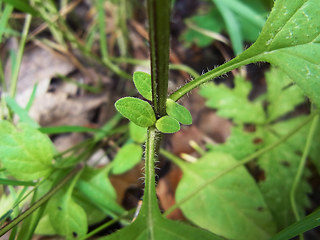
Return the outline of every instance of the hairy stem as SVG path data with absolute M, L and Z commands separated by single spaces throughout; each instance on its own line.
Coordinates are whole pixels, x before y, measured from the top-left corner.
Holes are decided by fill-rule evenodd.
M 170 21 L 170 0 L 148 0 L 147 2 L 149 23 L 149 36 L 150 42 L 151 64 L 152 93 L 152 100 L 155 112 L 157 117 L 160 117 L 166 115 L 166 104 L 168 85 L 168 73 L 169 53 Z

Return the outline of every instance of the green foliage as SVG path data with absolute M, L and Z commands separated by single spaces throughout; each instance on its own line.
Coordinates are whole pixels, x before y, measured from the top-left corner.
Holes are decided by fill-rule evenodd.
M 252 42 L 256 40 L 264 24 L 267 13 L 262 1 L 248 0 L 233 0 L 217 1 L 213 0 L 214 5 L 207 13 L 200 13 L 188 20 L 192 22 L 196 27 L 188 29 L 183 36 L 184 40 L 188 43 L 195 42 L 198 46 L 203 47 L 208 46 L 214 39 L 203 31 L 212 31 L 210 32 L 220 33 L 225 29 L 228 33 L 232 42 L 232 46 L 236 54 L 240 54 L 243 50 L 243 41 L 250 41 Z M 202 31 L 198 29 L 204 29 Z
M 147 132 L 147 128 L 145 128 L 138 126 L 132 122 L 129 123 L 129 128 L 130 136 L 135 142 L 140 143 L 144 143 L 146 139 Z
M 319 1 L 315 0 L 295 1 L 288 1 L 280 0 L 275 2 L 275 5 L 256 43 L 245 52 L 241 58 L 251 59 L 250 62 L 265 61 L 272 63 L 280 68 L 295 82 L 301 87 L 305 94 L 318 106 L 320 106 L 320 95 L 318 90 L 320 87 L 320 68 L 318 62 L 320 54 L 320 34 L 319 36 L 320 22 L 318 18 L 320 12 Z
M 116 203 L 117 198 L 116 193 L 108 177 L 109 168 L 107 167 L 101 170 L 96 170 L 88 167 L 84 171 L 79 180 L 76 184 L 76 188 L 79 192 L 77 197 L 82 196 L 82 198 L 86 199 L 95 206 L 103 212 L 111 216 L 115 216 L 123 213 L 124 209 Z
M 49 138 L 35 129 L 25 124 L 20 124 L 16 127 L 7 121 L 3 120 L 0 123 L 0 148 L 1 162 L 6 169 L 11 175 L 20 180 L 34 180 L 43 177 L 48 176 L 52 170 L 53 150 L 52 144 Z
M 192 117 L 189 111 L 183 106 L 170 99 L 167 99 L 166 106 L 166 111 L 168 115 L 175 119 L 179 122 L 183 124 L 188 125 L 192 124 Z
M 133 75 L 133 80 L 136 88 L 142 96 L 148 100 L 152 101 L 152 95 L 151 82 L 151 78 L 150 74 L 143 72 L 135 72 Z
M 3 2 L 4 2 L 11 5 L 16 8 L 23 12 L 29 13 L 36 16 L 37 14 L 38 16 L 38 12 L 34 9 L 36 8 L 34 8 L 24 0 L 3 0 Z
M 243 97 L 248 96 L 250 88 L 248 83 L 241 88 L 237 85 L 240 78 L 235 78 L 236 84 L 235 89 L 230 89 L 224 86 L 214 84 L 206 85 L 202 87 L 200 93 L 208 99 L 207 105 L 215 107 L 218 115 L 230 118 L 239 125 L 233 128 L 232 134 L 225 144 L 218 146 L 212 146 L 211 150 L 215 152 L 227 152 L 233 155 L 237 159 L 241 159 L 259 148 L 267 146 L 274 142 L 280 137 L 286 134 L 291 130 L 299 123 L 303 121 L 306 117 L 299 117 L 285 121 L 273 123 L 272 122 L 294 110 L 295 107 L 303 102 L 304 98 L 300 90 L 296 85 L 292 85 L 292 80 L 279 69 L 273 68 L 266 74 L 267 90 L 266 94 L 255 101 L 256 108 L 261 109 L 260 112 L 255 112 L 255 117 L 248 117 L 249 113 L 249 107 L 241 108 L 242 112 L 238 112 L 240 106 L 239 101 L 230 102 L 227 109 L 229 114 L 225 114 L 223 105 L 216 104 L 216 102 L 223 101 L 222 97 L 216 95 L 219 89 L 224 89 L 224 92 L 228 92 L 231 99 L 239 96 L 239 89 L 242 89 Z M 278 229 L 282 229 L 292 223 L 294 218 L 292 210 L 290 207 L 290 195 L 291 187 L 298 169 L 301 156 L 297 155 L 297 152 L 301 154 L 303 150 L 307 134 L 308 128 L 307 126 L 286 142 L 258 158 L 258 165 L 263 171 L 265 178 L 259 182 L 260 190 L 272 214 Z M 299 210 L 302 216 L 305 208 L 309 206 L 309 201 L 307 196 L 311 189 L 306 180 L 309 171 L 305 171 L 303 179 L 300 183 L 298 188 L 296 197 Z M 242 127 L 244 123 L 257 124 L 255 132 L 245 132 Z M 266 99 L 268 104 L 265 113 L 262 107 L 264 103 L 261 99 Z M 252 103 L 247 100 L 243 100 L 242 106 Z M 312 149 L 319 149 L 319 142 L 314 142 L 317 146 Z M 257 121 L 254 119 L 266 119 L 263 121 Z
M 181 206 L 182 211 L 187 218 L 199 226 L 230 239 L 244 239 L 248 240 L 263 239 L 268 239 L 275 231 L 275 227 L 272 221 L 272 217 L 266 204 L 254 180 L 243 166 L 209 185 L 197 195 Z M 192 164 L 182 164 L 183 173 L 183 177 L 178 186 L 176 193 L 177 202 L 182 199 L 208 179 L 219 174 L 237 161 L 229 154 L 212 152 L 205 155 Z
M 157 120 L 156 124 L 156 128 L 161 132 L 166 133 L 174 133 L 180 130 L 180 125 L 178 121 L 172 117 L 168 116 L 165 116 Z
M 223 117 L 228 118 L 232 118 L 235 122 L 250 123 L 255 123 L 260 124 L 264 122 L 265 118 L 263 108 L 261 104 L 254 102 L 248 101 L 248 96 L 252 88 L 251 83 L 240 76 L 236 76 L 234 82 L 235 80 L 235 86 L 233 90 L 229 88 L 223 84 L 217 85 L 213 83 L 209 83 L 200 88 L 200 94 L 208 99 L 206 106 L 217 109 L 217 114 Z
M 130 143 L 125 145 L 119 150 L 112 163 L 112 168 L 111 172 L 114 174 L 121 174 L 129 170 L 139 163 L 141 161 L 143 152 L 142 147 L 139 145 L 134 143 Z
M 54 230 L 59 234 L 64 236 L 68 239 L 76 239 L 85 235 L 87 231 L 87 220 L 85 211 L 73 200 L 72 195 L 72 191 L 74 187 L 75 182 L 77 179 L 76 177 L 71 186 L 67 186 L 52 197 L 48 203 L 47 208 L 48 213 L 50 222 Z
M 126 97 L 118 100 L 115 104 L 115 106 L 118 112 L 119 112 L 125 117 L 137 125 L 141 127 L 147 127 L 151 126 L 155 123 L 156 119 L 155 114 L 150 104 L 145 101 L 136 98 L 130 97 Z

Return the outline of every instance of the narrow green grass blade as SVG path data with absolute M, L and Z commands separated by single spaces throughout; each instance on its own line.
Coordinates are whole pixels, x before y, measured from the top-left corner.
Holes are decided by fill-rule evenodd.
M 2 42 L 2 36 L 5 31 L 6 26 L 9 18 L 11 14 L 13 9 L 12 5 L 6 5 L 1 17 L 0 22 L 0 42 Z
M 22 181 L 12 180 L 8 179 L 0 178 L 0 184 L 4 185 L 19 186 L 35 186 L 36 184 L 36 183 L 29 181 Z
M 26 123 L 31 126 L 35 128 L 36 128 L 40 127 L 38 123 L 33 120 L 29 115 L 27 111 L 19 106 L 17 102 L 12 98 L 8 96 L 5 99 L 6 102 L 9 107 L 13 112 L 19 116 L 20 120 L 20 122 Z
M 39 128 L 39 131 L 46 134 L 57 134 L 64 133 L 81 132 L 92 132 L 97 133 L 101 131 L 102 130 L 91 128 L 79 126 L 58 126 L 56 127 L 45 127 Z
M 38 83 L 34 84 L 34 85 L 31 95 L 27 104 L 25 108 L 27 112 L 28 111 L 29 111 L 33 103 L 35 98 L 38 85 Z
M 320 226 L 320 209 L 317 210 L 299 221 L 295 223 L 284 229 L 280 232 L 271 238 L 270 240 L 285 240 L 290 239 L 309 230 L 317 227 Z
M 21 0 L 4 0 L 2 1 L 10 5 L 11 5 L 17 9 L 23 12 L 29 13 L 35 16 L 39 15 L 38 14 L 37 10 L 33 8 L 30 4 L 27 3 L 27 1 Z

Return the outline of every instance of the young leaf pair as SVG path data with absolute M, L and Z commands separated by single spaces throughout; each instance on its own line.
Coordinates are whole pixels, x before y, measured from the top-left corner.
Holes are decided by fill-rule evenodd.
M 167 99 L 166 104 L 166 111 L 168 115 L 162 117 L 157 119 L 152 107 L 148 102 L 137 98 L 131 97 L 126 97 L 118 100 L 115 104 L 116 109 L 125 117 L 137 125 L 143 127 L 149 127 L 155 125 L 158 130 L 164 133 L 172 133 L 176 132 L 180 130 L 180 123 L 188 125 L 192 123 L 192 118 L 190 112 L 184 107 L 171 99 Z M 151 78 L 150 74 L 142 72 L 134 72 L 133 78 L 135 86 L 141 95 L 147 100 L 152 101 L 152 93 Z

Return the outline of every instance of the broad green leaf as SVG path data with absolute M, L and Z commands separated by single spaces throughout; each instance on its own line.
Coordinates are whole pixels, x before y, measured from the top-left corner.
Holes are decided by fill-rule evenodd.
M 239 167 L 211 184 L 205 188 L 195 196 L 182 204 L 180 207 L 187 218 L 194 223 L 201 227 L 209 230 L 228 239 L 246 240 L 267 239 L 275 232 L 275 227 L 273 223 L 271 215 L 265 202 L 254 180 L 244 167 Z M 236 161 L 232 156 L 224 153 L 217 153 L 213 152 L 205 155 L 194 164 L 182 164 L 183 176 L 176 191 L 176 199 L 178 202 L 193 191 L 196 188 L 206 182 L 206 180 L 222 172 L 229 167 L 234 165 Z
M 263 142 L 260 135 L 256 133 L 245 132 L 241 127 L 236 126 L 231 129 L 231 133 L 227 140 L 224 144 L 219 144 L 211 145 L 207 146 L 211 149 L 209 150 L 217 152 L 222 152 L 232 154 L 233 157 L 238 160 L 242 160 L 243 158 L 248 156 L 253 153 L 260 147 L 262 142 Z
M 130 97 L 126 97 L 118 100 L 115 104 L 116 109 L 125 117 L 137 125 L 141 127 L 147 127 L 151 126 L 155 123 L 156 119 L 155 114 L 151 106 L 148 102 L 136 98 Z
M 292 79 L 286 74 L 282 71 L 276 68 L 272 68 L 269 72 L 266 73 L 266 80 L 268 89 L 267 94 L 268 105 L 267 109 L 268 115 L 268 121 L 272 121 L 277 119 L 282 116 L 292 111 L 298 105 L 304 102 L 304 96 L 300 88 L 292 83 Z
M 87 167 L 83 173 L 81 177 L 76 184 L 76 188 L 83 196 L 83 197 L 103 211 L 104 213 L 114 217 L 119 215 L 123 213 L 124 209 L 116 203 L 117 198 L 116 193 L 107 175 L 110 168 L 107 167 L 101 170 L 95 170 Z
M 320 106 L 320 96 L 319 92 L 320 86 L 320 21 L 320 1 L 316 0 L 296 0 L 292 1 L 282 0 L 277 0 L 271 13 L 256 43 L 237 58 L 233 62 L 228 64 L 240 63 L 240 65 L 247 64 L 251 62 L 266 61 L 277 66 L 285 72 L 304 92 L 316 105 Z
M 192 118 L 191 114 L 188 109 L 187 109 L 183 106 L 177 103 L 171 99 L 167 99 L 166 104 L 166 111 L 168 115 L 174 118 L 179 122 L 183 124 L 188 125 L 192 124 Z
M 152 240 L 187 240 L 222 240 L 224 239 L 207 231 L 182 223 L 183 222 L 169 220 L 159 215 L 153 219 L 149 219 L 145 216 L 136 219 L 132 224 L 127 227 L 109 236 L 99 239 L 102 240 Z
M 132 122 L 130 122 L 129 125 L 130 136 L 135 142 L 140 143 L 144 143 L 146 139 L 147 133 L 147 128 L 141 127 L 137 125 Z
M 133 75 L 133 80 L 136 88 L 142 96 L 148 100 L 152 101 L 152 92 L 151 79 L 151 75 L 147 73 L 143 72 L 135 72 Z
M 301 156 L 297 155 L 294 147 L 286 143 L 283 143 L 274 149 L 267 152 L 261 156 L 258 160 L 259 167 L 263 170 L 265 179 L 262 179 L 259 183 L 261 191 L 279 229 L 282 229 L 295 221 L 295 219 L 291 208 L 290 195 L 291 187 L 297 172 L 298 167 L 300 162 Z M 304 175 L 299 184 L 297 192 L 296 199 L 300 215 L 304 216 L 304 208 L 311 206 L 307 195 L 312 191 L 307 181 L 308 171 L 305 171 Z M 278 138 L 271 133 L 266 132 L 264 138 L 265 147 L 276 141 Z
M 87 232 L 87 221 L 86 214 L 82 208 L 73 200 L 70 191 L 61 191 L 61 190 L 53 196 L 49 201 L 47 206 L 47 210 L 49 217 L 50 222 L 54 230 L 60 235 L 66 236 L 67 239 L 76 239 L 85 236 Z
M 231 89 L 226 86 L 222 84 L 218 85 L 214 83 L 210 83 L 206 84 L 200 88 L 200 94 L 208 100 L 206 103 L 207 106 L 218 110 L 217 113 L 220 116 L 233 119 L 234 122 L 249 123 L 256 123 L 260 124 L 264 122 L 265 118 L 263 108 L 261 104 L 257 102 L 252 102 L 248 101 L 248 96 L 252 88 L 251 83 L 240 76 L 235 76 L 235 88 Z
M 2 120 L 0 123 L 0 160 L 8 172 L 18 179 L 27 181 L 36 179 L 47 176 L 51 173 L 52 169 L 53 151 L 52 143 L 48 137 L 32 127 L 25 124 L 20 124 L 16 127 L 7 121 Z
M 166 133 L 174 133 L 180 130 L 180 126 L 179 122 L 175 119 L 169 116 L 165 116 L 157 120 L 156 124 L 156 128 L 161 132 Z
M 134 143 L 130 143 L 125 145 L 119 150 L 112 163 L 112 168 L 111 170 L 112 174 L 121 174 L 131 169 L 141 161 L 143 153 L 142 147 L 139 145 Z

